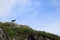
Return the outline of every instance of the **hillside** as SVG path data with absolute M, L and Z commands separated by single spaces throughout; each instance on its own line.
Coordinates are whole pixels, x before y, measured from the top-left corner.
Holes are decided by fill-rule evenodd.
M 0 22 L 0 40 L 60 40 L 60 37 L 57 35 L 49 33 L 42 31 L 37 31 L 33 29 L 26 25 L 20 25 L 16 23 L 8 22 L 3 22 L 5 23 Z

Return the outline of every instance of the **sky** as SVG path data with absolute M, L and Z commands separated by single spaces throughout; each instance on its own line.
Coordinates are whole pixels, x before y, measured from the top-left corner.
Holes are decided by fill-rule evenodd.
M 44 31 L 55 34 L 60 35 L 60 31 L 59 33 L 60 29 L 60 0 L 0 0 L 0 21 L 3 22 L 11 22 L 12 19 L 16 19 L 16 23 L 30 26 L 32 28 L 35 30 L 39 30 Z

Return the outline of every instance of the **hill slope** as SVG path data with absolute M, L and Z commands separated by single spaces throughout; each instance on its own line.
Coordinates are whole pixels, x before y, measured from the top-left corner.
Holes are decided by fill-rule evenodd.
M 60 40 L 60 37 L 54 34 L 49 33 L 42 31 L 38 31 L 34 30 L 28 26 L 26 25 L 19 25 L 15 23 L 7 22 L 4 23 L 0 22 L 0 40 Z

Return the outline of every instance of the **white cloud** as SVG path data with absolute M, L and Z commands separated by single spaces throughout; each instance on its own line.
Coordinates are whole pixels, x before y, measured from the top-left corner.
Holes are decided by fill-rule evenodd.
M 0 19 L 2 19 L 0 20 L 1 21 L 1 20 L 5 20 L 8 19 L 8 17 L 14 17 L 19 15 L 19 16 L 25 14 L 28 11 L 26 9 L 27 6 L 30 5 L 29 3 L 31 3 L 31 0 L 0 0 Z M 15 10 L 17 10 L 17 11 L 14 11 L 13 7 L 14 8 L 14 6 L 17 6 L 17 8 Z M 18 12 L 18 15 L 17 15 L 17 12 Z M 18 6 L 17 5 L 18 5 Z
M 0 18 L 2 18 L 8 16 L 10 11 L 12 10 L 12 6 L 15 4 L 15 0 L 0 0 Z
M 31 2 L 31 0 L 18 0 L 20 4 L 27 4 Z
M 26 5 L 30 2 L 30 0 L 0 0 L 0 18 L 4 16 L 5 17 L 8 16 L 9 14 L 12 14 L 12 13 L 10 13 L 12 10 L 14 5 L 19 5 L 19 6 L 21 9 L 19 9 L 18 11 L 20 10 L 21 11 L 22 10 L 22 11 L 26 11 L 24 9 Z M 20 14 L 22 14 L 21 12 Z M 15 3 L 18 3 L 18 4 Z M 22 9 L 23 9 L 23 10 Z
M 60 35 L 60 31 L 59 33 L 60 29 L 60 21 L 55 21 L 57 22 L 54 22 L 45 26 L 44 26 L 41 28 L 39 28 L 43 31 L 44 31 L 55 34 Z
M 30 0 L 19 0 L 17 1 L 18 7 L 18 11 L 19 13 L 17 14 L 22 15 L 28 13 L 37 9 L 41 3 L 37 2 L 33 2 Z
M 50 27 L 50 29 L 48 29 L 50 32 L 60 35 L 60 31 L 59 33 L 60 29 L 60 22 L 57 22 L 53 23 Z
M 59 33 L 60 29 L 60 0 L 51 0 L 51 5 L 55 10 L 54 11 L 49 13 L 50 15 L 51 13 L 50 17 L 51 15 L 54 19 L 54 22 L 52 22 L 44 27 L 44 29 L 42 26 L 41 30 L 42 29 L 45 31 L 52 33 L 59 35 L 60 35 L 60 31 Z
M 10 15 L 15 16 L 18 13 L 18 15 L 23 15 L 23 14 L 26 14 L 28 11 L 33 11 L 33 10 L 36 10 L 34 8 L 36 6 L 36 7 L 41 4 L 37 2 L 37 3 L 36 2 L 33 4 L 33 2 L 31 0 L 0 0 L 0 18 L 3 18 L 3 16 L 5 17 L 10 16 Z M 17 10 L 17 11 L 12 10 L 14 5 L 16 5 L 17 6 L 15 10 Z M 12 15 L 13 13 L 14 15 Z M 32 4 L 33 4 L 33 5 Z M 12 11 L 12 12 L 11 11 Z M 14 11 L 14 12 L 13 11 Z M 4 14 L 4 15 L 3 15 Z

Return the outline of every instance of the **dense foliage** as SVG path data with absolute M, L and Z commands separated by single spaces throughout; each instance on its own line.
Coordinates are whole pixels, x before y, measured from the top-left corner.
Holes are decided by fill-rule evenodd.
M 16 23 L 11 23 L 5 22 L 7 23 L 1 23 L 0 21 L 0 28 L 2 28 L 10 37 L 17 36 L 20 34 L 26 35 L 27 34 L 31 34 L 32 33 L 34 35 L 46 37 L 56 40 L 60 40 L 60 37 L 56 35 L 42 31 L 38 31 L 34 30 L 28 26 L 24 25 L 22 25 L 19 27 L 15 27 L 9 24 L 14 24 Z

